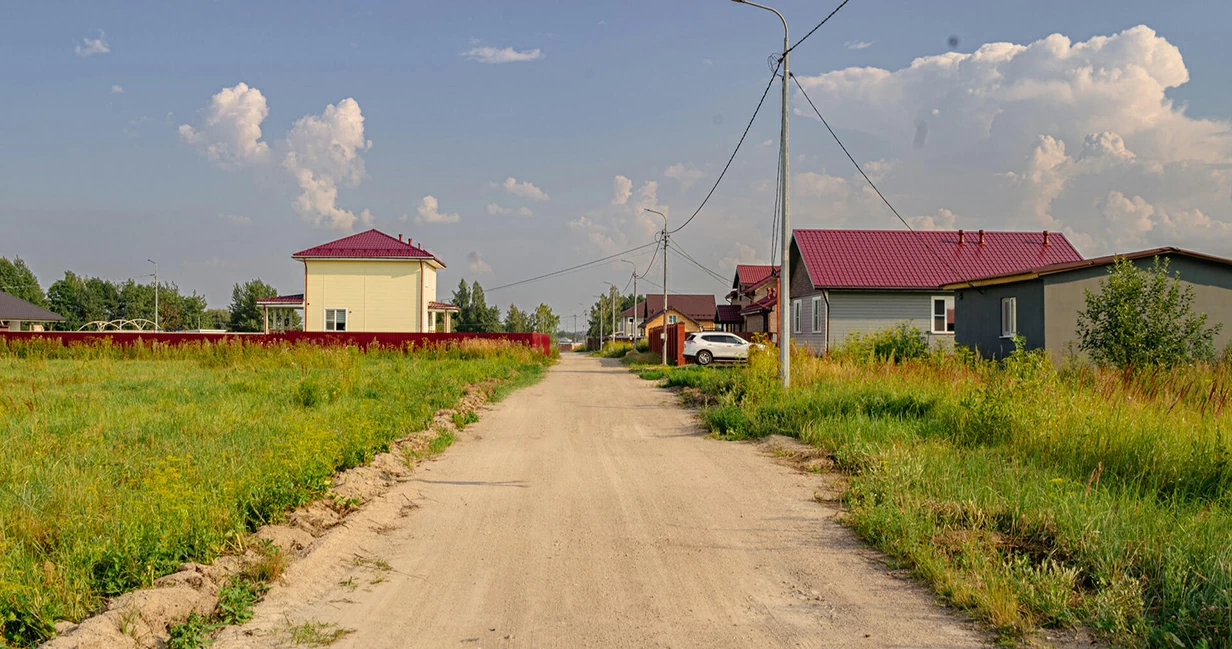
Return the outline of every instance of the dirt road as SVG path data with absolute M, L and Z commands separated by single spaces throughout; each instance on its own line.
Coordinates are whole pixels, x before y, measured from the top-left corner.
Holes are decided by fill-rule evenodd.
M 294 629 L 313 640 L 339 636 L 333 647 L 577 648 L 582 647 L 980 647 L 987 640 L 968 623 L 938 607 L 930 596 L 911 582 L 890 576 L 877 557 L 832 519 L 837 510 L 813 500 L 823 478 L 786 467 L 750 445 L 704 439 L 691 413 L 676 405 L 674 396 L 628 373 L 614 362 L 567 355 L 542 382 L 485 411 L 448 452 L 320 540 L 308 557 L 294 564 L 258 608 L 252 623 L 224 631 L 217 648 L 287 646 Z

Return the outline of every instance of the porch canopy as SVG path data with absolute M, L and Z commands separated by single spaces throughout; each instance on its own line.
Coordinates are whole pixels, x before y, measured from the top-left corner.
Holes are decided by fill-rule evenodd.
M 290 311 L 303 310 L 305 306 L 303 293 L 293 295 L 279 296 L 257 300 L 256 305 L 262 308 L 264 319 L 264 333 L 270 333 L 271 327 L 271 309 L 274 310 L 274 320 L 273 324 L 275 330 L 284 330 L 291 322 Z
M 460 312 L 460 308 L 458 306 L 448 303 L 432 301 L 428 305 L 428 314 L 433 326 L 433 330 L 435 330 L 436 314 L 444 314 L 443 319 L 443 323 L 444 333 L 451 333 L 451 322 L 452 314 Z

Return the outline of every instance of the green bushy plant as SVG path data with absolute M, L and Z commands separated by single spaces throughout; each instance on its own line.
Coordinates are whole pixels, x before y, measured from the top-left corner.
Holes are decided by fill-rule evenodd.
M 927 356 L 930 352 L 927 335 L 920 329 L 909 322 L 904 321 L 887 328 L 864 334 L 855 331 L 833 354 L 840 357 L 869 358 L 899 362 Z

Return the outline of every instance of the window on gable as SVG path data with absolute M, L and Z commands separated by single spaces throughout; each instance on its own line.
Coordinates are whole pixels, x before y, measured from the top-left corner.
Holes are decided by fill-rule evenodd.
M 346 331 L 346 325 L 347 309 L 325 309 L 325 331 Z
M 677 316 L 674 314 L 670 314 L 668 317 L 668 323 L 671 324 L 677 324 Z
M 955 315 L 954 296 L 937 296 L 932 299 L 932 333 L 939 334 L 954 333 L 955 329 Z
M 1016 319 L 1016 297 L 1001 298 L 1001 336 L 1005 338 L 1012 337 L 1017 334 Z

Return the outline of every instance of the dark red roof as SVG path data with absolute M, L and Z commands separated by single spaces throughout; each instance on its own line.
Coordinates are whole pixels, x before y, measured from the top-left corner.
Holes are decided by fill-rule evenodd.
M 746 306 L 741 312 L 743 314 L 749 314 L 772 310 L 777 304 L 777 294 L 771 293 L 761 299 Z
M 970 279 L 976 284 L 1006 278 L 1016 278 L 1021 275 L 1021 280 L 1032 279 L 1040 276 L 1086 268 L 1110 265 L 1120 259 L 1133 260 L 1175 255 L 1186 256 L 1225 265 L 1232 266 L 1232 260 L 1199 252 L 1173 247 L 1160 247 L 1144 250 L 1110 255 L 1094 258 L 1043 266 Z
M 715 322 L 727 324 L 742 322 L 740 305 L 717 305 L 715 317 Z
M 770 277 L 772 273 L 776 273 L 781 266 L 740 264 L 736 268 L 736 276 L 733 282 L 733 288 L 746 288 L 759 283 Z
M 405 242 L 375 229 L 348 236 L 295 253 L 291 256 L 296 259 L 332 258 L 363 259 L 417 259 L 434 260 L 443 267 L 443 263 L 432 254 L 412 244 L 409 240 Z
M 960 231 L 854 230 L 817 230 L 794 230 L 793 239 L 816 288 L 900 288 L 927 289 L 975 278 L 1016 272 L 1051 264 L 1081 261 L 1082 257 L 1062 234 L 1047 233 L 1049 245 L 1044 245 L 1045 232 L 983 232 L 985 245 L 980 245 L 980 232 L 965 232 L 965 243 L 959 244 Z
M 257 305 L 270 304 L 300 304 L 304 302 L 304 294 L 294 294 L 296 295 L 278 296 L 257 300 Z
M 444 311 L 460 311 L 460 308 L 456 305 L 449 303 L 434 301 L 430 301 L 427 307 L 431 310 Z
M 695 321 L 701 320 L 709 321 L 714 318 L 716 311 L 716 301 L 713 295 L 699 294 L 668 294 L 668 307 Z M 663 312 L 663 294 L 646 294 L 644 300 L 638 302 L 636 306 L 639 318 L 646 319 L 652 319 Z M 633 317 L 633 306 L 621 312 L 621 317 Z

